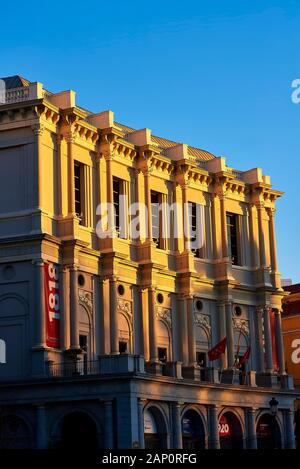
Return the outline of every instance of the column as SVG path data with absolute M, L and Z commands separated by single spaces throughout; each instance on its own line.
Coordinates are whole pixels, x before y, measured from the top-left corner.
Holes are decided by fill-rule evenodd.
M 219 319 L 219 341 L 223 340 L 226 336 L 227 335 L 226 330 L 226 316 L 225 303 L 221 302 L 217 304 L 217 307 L 219 311 L 218 317 Z M 221 368 L 222 370 L 227 368 L 228 367 L 227 358 L 227 349 L 226 349 L 224 354 L 221 355 L 220 360 Z
M 265 306 L 263 310 L 264 335 L 265 348 L 266 358 L 266 372 L 271 373 L 273 370 L 273 366 L 272 345 L 272 340 L 271 331 L 270 320 L 269 307 Z
M 191 296 L 187 298 L 186 297 L 187 309 L 187 317 L 188 339 L 188 345 L 189 365 L 191 366 L 195 365 L 196 361 L 196 350 L 195 329 L 194 323 L 193 304 L 193 297 Z
M 149 331 L 149 307 L 148 290 L 145 288 L 140 288 L 139 290 L 141 307 L 139 312 L 142 316 L 142 330 L 143 338 L 142 336 L 143 348 L 143 355 L 146 362 L 150 360 Z
M 232 303 L 230 302 L 226 302 L 225 304 L 226 318 L 226 326 L 227 348 L 227 360 L 228 368 L 232 368 L 234 363 L 234 335 L 233 331 L 232 314 Z
M 139 429 L 138 427 L 139 433 L 139 443 L 140 449 L 144 449 L 145 448 L 144 433 L 144 408 L 146 404 L 146 400 L 139 398 L 138 399 L 138 421 Z
M 251 260 L 251 265 L 255 267 L 257 267 L 259 263 L 259 243 L 257 227 L 257 223 L 255 217 L 254 210 L 255 212 L 256 208 L 255 204 L 251 203 L 249 205 L 249 234 L 250 238 Z
M 104 441 L 105 449 L 113 449 L 114 445 L 113 430 L 113 409 L 112 400 L 107 400 L 105 401 L 104 402 Z
M 263 325 L 263 312 L 261 307 L 256 307 L 255 310 L 255 334 L 256 338 L 255 343 L 255 348 L 257 359 L 258 366 L 257 369 L 258 372 L 264 372 L 265 370 L 264 354 Z
M 43 177 L 43 168 L 42 161 L 43 163 L 42 147 L 42 143 L 41 139 L 44 130 L 44 126 L 39 123 L 33 126 L 33 130 L 35 138 L 35 146 L 36 164 L 37 164 L 36 168 L 37 174 L 36 173 L 37 181 L 37 208 L 40 209 L 43 207 L 43 187 L 42 183 Z
M 59 134 L 58 133 L 56 141 L 57 147 L 57 157 L 56 161 L 57 167 L 57 183 L 56 181 L 57 187 L 57 194 L 55 194 L 56 203 L 55 208 L 57 210 L 55 210 L 58 216 L 62 216 L 63 214 L 63 199 L 62 201 L 63 193 L 63 179 L 62 158 L 62 144 L 63 136 Z
M 73 155 L 74 136 L 73 132 L 69 132 L 69 133 L 66 138 L 67 143 L 68 163 L 68 215 L 70 216 L 74 216 L 75 214 L 75 192 L 74 165 L 74 153 Z
M 182 195 L 183 216 L 183 225 L 184 231 L 183 229 L 184 241 L 184 251 L 189 251 L 190 249 L 190 227 L 189 210 L 187 194 L 188 183 L 187 185 L 186 183 L 181 185 Z
M 222 259 L 227 258 L 229 257 L 228 250 L 228 242 L 227 229 L 226 208 L 225 203 L 226 197 L 226 193 L 223 193 L 219 195 L 220 203 L 221 225 L 222 245 Z
M 148 241 L 152 241 L 152 220 L 151 199 L 151 193 L 150 178 L 151 172 L 149 168 L 146 169 L 148 170 L 143 171 L 144 176 L 145 198 L 145 203 L 147 211 L 146 224 L 147 222 L 146 231 L 146 238 Z
M 108 221 L 108 230 L 112 233 L 112 237 L 113 236 L 115 228 L 114 214 L 113 197 L 113 186 L 112 165 L 112 161 L 113 159 L 111 155 L 110 155 L 106 157 L 107 182 L 107 199 Z
M 35 320 L 36 328 L 36 342 L 35 347 L 45 347 L 45 317 L 46 313 L 45 308 L 45 302 L 44 279 L 44 263 L 42 259 L 34 262 L 35 270 L 35 284 L 34 288 L 36 300 L 36 322 Z
M 218 409 L 216 405 L 212 405 L 208 407 L 209 414 L 209 432 L 208 447 L 211 449 L 220 449 L 219 429 L 218 428 L 219 421 L 218 420 Z
M 101 316 L 102 312 L 100 281 L 99 276 L 95 275 L 93 277 L 93 282 L 94 300 L 95 306 L 94 310 L 95 318 L 94 323 L 95 321 L 95 351 L 97 357 L 104 353 L 103 332 L 103 321 Z
M 179 347 L 181 354 L 180 360 L 181 360 L 183 366 L 187 366 L 189 362 L 188 334 L 187 313 L 187 304 L 185 298 L 179 298 L 179 334 Z
M 150 338 L 149 336 L 150 348 L 150 361 L 154 361 L 154 362 L 158 361 L 157 340 L 157 323 L 155 307 L 156 303 L 156 292 L 155 288 L 149 288 L 148 291 L 149 316 L 149 330 Z
M 74 350 L 80 350 L 79 341 L 79 313 L 78 290 L 78 274 L 77 276 L 78 268 L 76 265 L 72 265 L 70 269 L 70 339 L 71 345 L 70 343 L 70 348 Z
M 257 449 L 257 437 L 256 433 L 255 414 L 255 410 L 252 408 L 247 408 L 249 409 L 245 409 L 246 413 L 247 429 L 247 448 L 250 449 Z
M 285 415 L 286 435 L 286 445 L 287 449 L 295 449 L 295 443 L 294 424 L 294 414 L 293 410 L 289 409 L 285 411 Z
M 69 326 L 70 322 L 70 280 L 69 269 L 64 265 L 61 270 L 61 300 L 62 306 L 61 323 L 60 332 L 61 342 L 60 340 L 61 349 L 64 350 L 68 349 L 70 345 L 70 330 Z
M 173 187 L 173 201 L 174 205 L 173 216 L 173 222 L 174 250 L 175 252 L 180 253 L 184 250 L 183 218 L 182 213 L 183 215 L 182 200 L 182 192 L 179 184 L 175 180 Z
M 181 412 L 180 414 L 181 407 L 179 402 L 174 402 L 176 403 L 172 403 L 173 428 L 173 448 L 176 449 L 182 449 L 183 445 L 182 438 L 182 431 L 181 416 Z
M 48 429 L 46 415 L 46 408 L 44 404 L 38 404 L 36 407 L 36 449 L 47 449 L 48 447 Z
M 278 269 L 277 261 L 276 246 L 276 239 L 275 230 L 274 217 L 276 212 L 275 208 L 270 208 L 268 211 L 269 216 L 270 236 L 270 245 L 271 263 L 271 267 L 272 273 L 276 273 Z
M 117 281 L 116 277 L 112 277 L 109 281 L 110 291 L 110 330 L 111 352 L 113 354 L 119 354 L 119 337 L 118 322 L 117 299 Z
M 257 205 L 258 217 L 259 238 L 259 244 L 260 262 L 260 266 L 261 268 L 265 268 L 266 264 L 266 260 L 265 241 L 264 236 L 263 217 L 264 205 L 265 204 L 261 203 Z
M 279 369 L 280 374 L 285 374 L 285 364 L 284 349 L 283 342 L 282 327 L 281 316 L 281 312 L 278 308 L 274 310 L 275 314 L 275 329 L 276 347 Z

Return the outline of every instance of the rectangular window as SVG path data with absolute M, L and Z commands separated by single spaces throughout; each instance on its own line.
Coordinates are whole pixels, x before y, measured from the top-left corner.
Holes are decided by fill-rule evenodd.
M 124 354 L 128 353 L 127 350 L 127 342 L 123 341 L 120 341 L 119 344 L 119 352 L 120 354 Z
M 84 201 L 83 197 L 84 193 L 83 180 L 84 180 L 83 175 L 83 165 L 79 164 L 80 163 L 75 163 L 74 166 L 74 184 L 75 196 L 74 194 L 75 200 L 75 212 L 80 221 L 79 222 L 80 224 L 84 224 L 84 215 L 83 211 Z
M 128 213 L 127 198 L 125 192 L 125 187 L 126 181 L 113 176 L 113 195 L 114 217 L 114 226 L 118 236 L 123 239 L 127 239 L 127 223 Z
M 120 227 L 120 192 L 121 194 L 120 187 L 120 179 L 114 177 L 113 180 L 113 195 L 114 215 L 114 225 L 117 232 L 119 233 Z
M 152 227 L 152 239 L 156 246 L 161 249 L 162 248 L 161 231 L 161 223 L 160 204 L 161 198 L 159 193 L 152 191 L 151 192 L 151 205 Z
M 227 228 L 228 244 L 228 254 L 230 258 L 233 265 L 239 265 L 239 256 L 238 233 L 238 217 L 236 214 L 228 213 L 226 215 Z
M 167 361 L 167 348 L 162 347 L 158 347 L 158 358 L 161 363 L 166 363 Z
M 189 235 L 190 233 L 189 242 L 191 251 L 194 253 L 195 257 L 200 258 L 204 258 L 204 248 L 203 244 L 204 226 L 203 227 L 204 221 L 204 209 L 202 205 L 192 202 L 188 202 L 189 222 Z

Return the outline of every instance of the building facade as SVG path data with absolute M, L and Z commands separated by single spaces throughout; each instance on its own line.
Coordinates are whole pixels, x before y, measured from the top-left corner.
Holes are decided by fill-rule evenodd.
M 283 338 L 287 372 L 293 376 L 295 387 L 298 392 L 298 398 L 295 403 L 295 432 L 297 449 L 300 448 L 300 284 L 291 284 L 284 287 L 284 290 L 289 294 L 283 298 L 282 324 Z
M 136 130 L 116 122 L 111 111 L 94 114 L 76 105 L 74 91 L 51 93 L 40 85 L 17 76 L 4 79 L 5 91 L 0 110 L 0 337 L 1 342 L 0 385 L 1 418 L 0 439 L 2 447 L 54 448 L 59 447 L 120 448 L 219 448 L 294 447 L 294 403 L 296 396 L 291 378 L 286 372 L 281 327 L 281 302 L 284 295 L 277 266 L 274 219 L 276 199 L 283 194 L 273 188 L 259 167 L 242 172 L 228 167 L 224 157 L 216 157 L 209 152 L 152 135 L 150 128 Z M 217 361 L 209 362 L 207 352 L 226 336 L 226 352 Z M 237 372 L 234 364 L 251 348 L 250 357 Z M 103 207 L 109 207 L 104 218 Z

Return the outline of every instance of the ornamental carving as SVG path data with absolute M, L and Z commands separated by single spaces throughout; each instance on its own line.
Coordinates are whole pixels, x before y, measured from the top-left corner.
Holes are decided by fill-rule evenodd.
M 165 322 L 167 325 L 167 326 L 171 328 L 172 322 L 171 314 L 171 310 L 167 308 L 161 307 L 157 307 L 156 310 L 156 318 L 161 320 Z
M 210 336 L 211 330 L 210 320 L 209 316 L 206 315 L 198 312 L 194 312 L 194 324 L 198 325 L 204 328 L 208 333 Z
M 249 333 L 249 327 L 248 320 L 234 317 L 233 320 L 233 326 L 234 328 L 243 332 L 248 335 Z
M 88 308 L 89 311 L 92 312 L 93 306 L 93 300 L 92 293 L 79 289 L 78 295 L 79 297 L 79 302 L 81 303 Z
M 131 302 L 122 298 L 118 298 L 118 300 L 117 309 L 121 312 L 130 317 L 132 316 L 132 309 Z

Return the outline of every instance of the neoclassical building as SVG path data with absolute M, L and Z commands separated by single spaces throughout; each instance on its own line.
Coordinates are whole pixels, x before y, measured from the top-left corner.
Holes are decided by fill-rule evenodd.
M 228 167 L 224 157 L 217 157 L 206 151 L 152 135 L 150 129 L 134 129 L 115 121 L 113 112 L 106 111 L 95 114 L 76 105 L 74 91 L 51 93 L 40 84 L 15 76 L 4 79 L 0 112 L 0 446 L 39 448 L 71 447 L 96 448 L 277 448 L 294 448 L 294 403 L 296 396 L 290 376 L 286 373 L 281 328 L 281 302 L 284 295 L 277 266 L 274 220 L 276 199 L 283 194 L 275 189 L 259 167 L 241 172 Z M 226 352 L 218 360 L 208 361 L 208 351 L 226 337 Z M 234 365 L 251 348 L 249 359 L 237 370 Z M 113 206 L 103 221 L 103 208 Z

